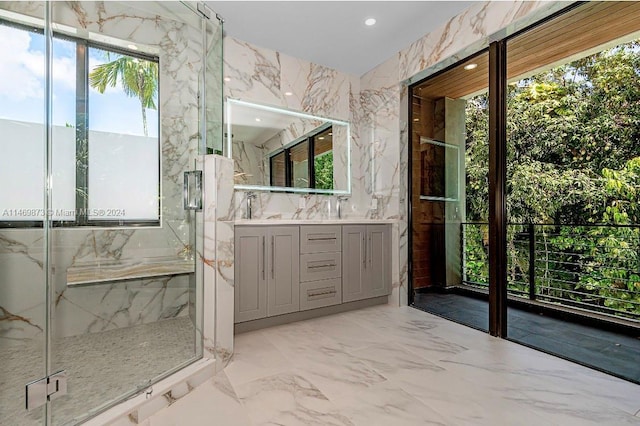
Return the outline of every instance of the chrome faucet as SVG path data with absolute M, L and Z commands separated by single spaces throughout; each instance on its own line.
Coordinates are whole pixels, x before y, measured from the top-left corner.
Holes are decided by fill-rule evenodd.
M 245 217 L 247 219 L 252 219 L 252 208 L 253 200 L 256 199 L 257 195 L 253 192 L 246 192 L 245 200 L 246 204 L 246 208 L 245 209 L 246 212 Z
M 348 200 L 349 197 L 345 196 L 338 196 L 337 201 L 337 213 L 338 219 L 341 219 L 342 217 L 342 202 Z

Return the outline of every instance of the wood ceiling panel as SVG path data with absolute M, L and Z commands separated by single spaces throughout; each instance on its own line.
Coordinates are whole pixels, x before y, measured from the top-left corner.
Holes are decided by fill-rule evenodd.
M 542 70 L 557 63 L 577 58 L 579 54 L 640 31 L 640 2 L 592 2 L 576 8 L 555 19 L 548 21 L 508 42 L 508 52 L 507 73 L 510 80 L 529 75 L 534 71 Z M 488 53 L 484 53 L 428 80 L 415 88 L 414 95 L 422 98 L 433 99 L 448 97 L 453 99 L 462 98 L 487 90 L 488 84 Z M 472 71 L 464 70 L 464 64 L 477 63 L 478 67 Z

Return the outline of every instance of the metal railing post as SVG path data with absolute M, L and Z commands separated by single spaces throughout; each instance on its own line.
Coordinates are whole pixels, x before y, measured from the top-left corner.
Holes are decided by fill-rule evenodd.
M 534 301 L 536 297 L 535 278 L 535 227 L 532 223 L 528 225 L 529 239 L 529 298 Z

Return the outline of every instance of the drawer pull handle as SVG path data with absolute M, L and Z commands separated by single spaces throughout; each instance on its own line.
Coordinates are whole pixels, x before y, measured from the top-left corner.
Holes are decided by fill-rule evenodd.
M 335 240 L 338 238 L 334 237 L 317 237 L 315 238 L 308 238 L 309 241 L 324 241 Z
M 334 290 L 325 291 L 315 292 L 311 292 L 313 291 L 308 292 L 308 297 L 314 297 L 326 295 L 336 294 L 337 292 L 338 291 L 334 289 Z
M 328 267 L 335 267 L 338 265 L 334 264 L 324 264 L 322 265 L 311 265 L 306 268 L 311 269 L 312 269 Z

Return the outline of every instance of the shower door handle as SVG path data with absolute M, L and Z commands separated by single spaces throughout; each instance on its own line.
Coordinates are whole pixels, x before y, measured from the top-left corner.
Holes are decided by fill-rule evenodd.
M 194 171 L 185 171 L 184 174 L 183 199 L 183 205 L 185 210 L 194 210 L 198 211 L 202 210 L 202 170 L 196 170 Z

